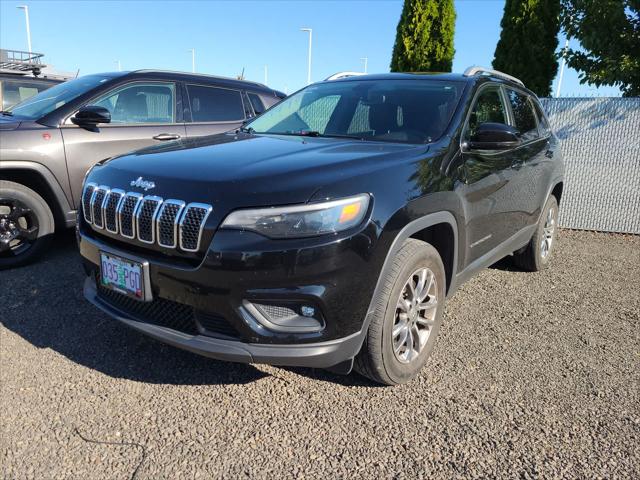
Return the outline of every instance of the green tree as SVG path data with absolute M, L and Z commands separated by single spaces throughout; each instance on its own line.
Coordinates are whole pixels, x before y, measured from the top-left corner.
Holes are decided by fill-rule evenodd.
M 560 0 L 506 0 L 503 17 L 501 21 L 501 35 L 494 54 L 493 68 L 514 76 L 522 80 L 524 84 L 539 96 L 550 96 L 552 83 L 558 69 L 558 63 L 556 53 L 558 42 Z
M 580 82 L 598 86 L 607 85 L 620 87 L 624 96 L 640 96 L 640 0 L 562 0 L 561 24 L 568 37 L 578 39 L 582 49 L 568 49 L 564 54 L 568 65 L 579 72 Z
M 390 68 L 394 72 L 450 72 L 452 68 L 452 62 L 455 51 L 453 44 L 456 15 L 453 0 L 405 0 L 398 26 Z

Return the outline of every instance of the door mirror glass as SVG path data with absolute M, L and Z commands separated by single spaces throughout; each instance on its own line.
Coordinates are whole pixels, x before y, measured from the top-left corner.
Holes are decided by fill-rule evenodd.
M 504 150 L 516 147 L 521 143 L 519 131 L 514 127 L 502 123 L 486 122 L 479 125 L 467 143 L 468 149 L 479 150 Z
M 81 126 L 95 126 L 102 123 L 111 123 L 111 114 L 106 108 L 94 105 L 81 107 L 79 110 L 71 120 L 74 124 Z

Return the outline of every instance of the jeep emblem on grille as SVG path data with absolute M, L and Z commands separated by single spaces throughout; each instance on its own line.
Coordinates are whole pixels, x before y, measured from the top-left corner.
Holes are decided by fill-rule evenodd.
M 143 180 L 141 176 L 137 178 L 137 179 L 130 182 L 130 186 L 134 187 L 138 187 L 144 189 L 144 191 L 147 191 L 151 189 L 155 188 L 155 183 L 152 181 Z

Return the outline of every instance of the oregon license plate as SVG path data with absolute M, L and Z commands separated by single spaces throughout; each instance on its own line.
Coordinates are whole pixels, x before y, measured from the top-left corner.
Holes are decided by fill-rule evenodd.
M 141 300 L 145 300 L 144 283 L 143 276 L 144 272 L 142 264 L 134 261 L 102 252 L 100 252 L 101 260 L 100 272 L 101 282 L 104 287 L 112 289 L 131 297 Z

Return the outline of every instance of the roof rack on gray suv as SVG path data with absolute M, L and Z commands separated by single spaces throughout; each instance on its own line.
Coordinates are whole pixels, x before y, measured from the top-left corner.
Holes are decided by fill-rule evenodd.
M 507 79 L 517 83 L 524 86 L 524 83 L 519 79 L 515 77 L 500 71 L 480 66 L 471 66 L 464 71 L 463 75 L 467 77 L 477 75 L 490 75 Z

